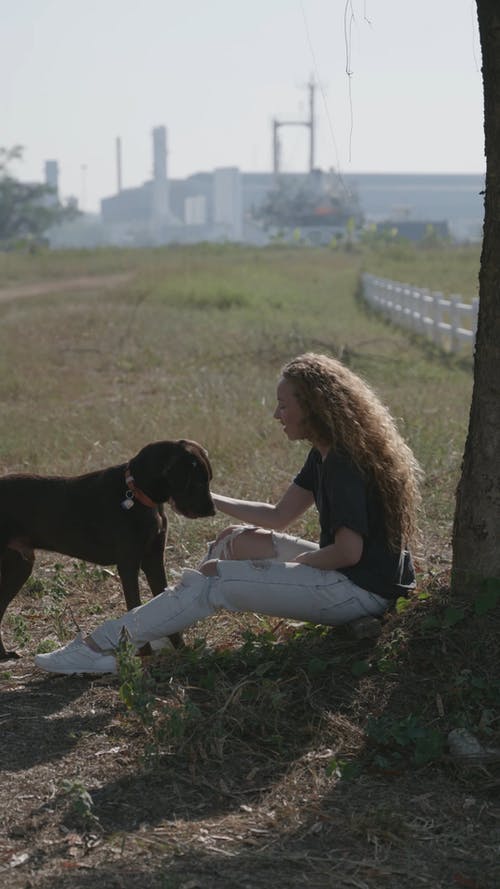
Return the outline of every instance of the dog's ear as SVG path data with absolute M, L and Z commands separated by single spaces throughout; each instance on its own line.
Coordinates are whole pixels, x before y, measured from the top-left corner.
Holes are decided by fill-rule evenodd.
M 208 462 L 209 456 L 208 451 L 201 445 L 197 442 L 193 440 L 182 439 L 177 442 L 188 450 L 197 454 L 202 455 Z
M 198 465 L 199 461 L 208 468 L 209 467 L 208 454 L 204 448 L 195 441 L 181 439 L 175 442 L 169 443 L 169 447 L 171 451 L 166 457 L 163 464 L 162 475 L 166 475 L 182 460 L 186 458 L 186 455 L 193 455 L 193 465 Z
M 181 460 L 184 454 L 184 449 L 180 449 L 178 446 L 181 442 L 173 442 L 169 448 L 169 452 L 163 462 L 161 473 L 162 476 L 167 476 L 171 471 Z
M 185 448 L 185 450 L 194 455 L 205 467 L 207 471 L 210 482 L 213 478 L 213 474 L 207 450 L 197 442 L 193 440 L 181 439 L 178 443 Z
M 158 441 L 147 445 L 133 458 L 130 460 L 129 464 L 132 474 L 139 481 L 149 480 L 154 476 L 158 477 L 167 476 L 170 471 L 181 458 L 184 452 L 179 446 L 177 441 Z

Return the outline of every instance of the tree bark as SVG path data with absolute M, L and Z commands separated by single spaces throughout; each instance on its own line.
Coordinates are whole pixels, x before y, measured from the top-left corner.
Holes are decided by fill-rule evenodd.
M 465 600 L 474 598 L 486 579 L 500 578 L 500 5 L 499 0 L 476 0 L 482 56 L 486 169 L 485 213 L 479 280 L 479 311 L 474 363 L 474 382 L 468 432 L 457 495 L 453 537 L 452 594 Z

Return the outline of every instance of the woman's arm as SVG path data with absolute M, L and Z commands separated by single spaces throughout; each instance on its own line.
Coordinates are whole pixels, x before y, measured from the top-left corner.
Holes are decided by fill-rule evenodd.
M 293 561 L 323 570 L 341 570 L 357 564 L 360 560 L 363 549 L 363 537 L 359 534 L 345 526 L 336 530 L 334 543 L 313 552 L 306 552 L 297 556 Z
M 273 504 L 235 499 L 221 495 L 212 492 L 212 499 L 217 509 L 226 514 L 243 522 L 274 530 L 283 530 L 308 509 L 314 502 L 313 493 L 292 483 L 277 504 Z

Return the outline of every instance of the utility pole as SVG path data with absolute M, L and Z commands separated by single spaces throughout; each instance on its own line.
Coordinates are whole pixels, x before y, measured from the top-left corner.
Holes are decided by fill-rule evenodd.
M 312 75 L 308 85 L 309 93 L 309 118 L 310 140 L 309 167 L 309 172 L 313 172 L 315 165 L 315 90 L 316 84 Z
M 120 193 L 122 190 L 122 161 L 121 142 L 121 138 L 117 136 L 116 141 L 116 163 L 117 185 L 117 193 Z
M 278 178 L 280 167 L 280 152 L 279 129 L 282 127 L 301 126 L 309 128 L 309 172 L 313 171 L 315 163 L 315 94 L 316 84 L 312 75 L 308 85 L 309 95 L 309 116 L 307 120 L 289 121 L 281 121 L 276 118 L 272 119 L 272 137 L 273 159 L 273 172 L 276 180 Z
M 86 194 L 87 164 L 81 164 L 81 208 L 82 212 L 85 212 L 86 200 Z
M 280 125 L 277 119 L 273 119 L 272 123 L 273 137 L 273 171 L 275 179 L 277 179 L 279 174 L 280 160 L 280 153 L 279 130 Z

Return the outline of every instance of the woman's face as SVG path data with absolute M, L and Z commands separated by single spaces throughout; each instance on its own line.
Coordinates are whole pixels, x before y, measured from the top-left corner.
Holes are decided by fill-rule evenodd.
M 306 437 L 305 422 L 305 415 L 296 397 L 292 386 L 290 382 L 282 378 L 279 382 L 277 388 L 277 406 L 273 415 L 282 425 L 287 436 L 291 441 L 304 439 Z

